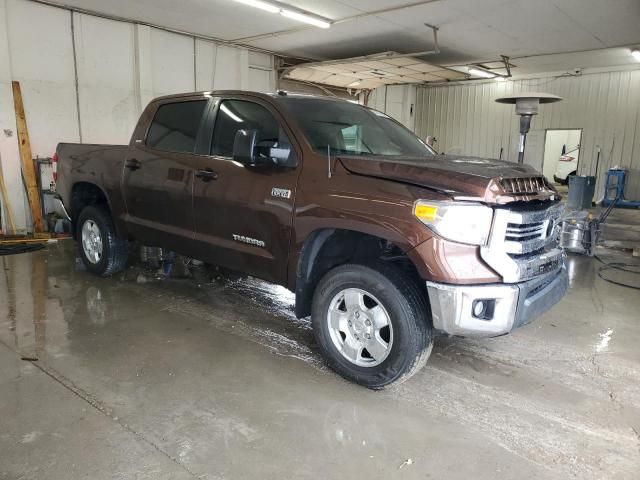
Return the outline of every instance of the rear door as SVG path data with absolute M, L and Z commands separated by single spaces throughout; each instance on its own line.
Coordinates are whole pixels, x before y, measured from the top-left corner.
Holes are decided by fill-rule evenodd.
M 202 137 L 210 99 L 199 96 L 194 98 L 170 99 L 158 103 L 147 132 L 135 132 L 144 138 L 134 138 L 125 161 L 122 187 L 127 209 L 127 228 L 137 239 L 149 245 L 158 245 L 187 254 L 194 235 L 194 220 L 192 208 L 193 159 L 198 149 L 198 142 Z
M 285 281 L 291 232 L 296 185 L 300 170 L 300 150 L 279 112 L 266 102 L 254 97 L 239 97 L 218 98 L 211 112 L 212 133 L 209 157 L 197 157 L 196 178 L 194 185 L 194 215 L 196 238 L 200 251 L 199 258 L 281 284 Z M 233 161 L 233 145 L 236 133 L 240 129 L 258 129 L 258 143 L 276 143 L 283 147 L 291 147 L 289 167 L 273 165 L 250 167 Z

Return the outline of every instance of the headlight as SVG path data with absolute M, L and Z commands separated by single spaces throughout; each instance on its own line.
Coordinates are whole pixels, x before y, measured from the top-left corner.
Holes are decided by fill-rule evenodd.
M 444 238 L 457 242 L 476 245 L 484 245 L 489 237 L 494 210 L 481 204 L 445 201 L 436 201 L 418 200 L 414 206 L 414 215 L 427 226 Z

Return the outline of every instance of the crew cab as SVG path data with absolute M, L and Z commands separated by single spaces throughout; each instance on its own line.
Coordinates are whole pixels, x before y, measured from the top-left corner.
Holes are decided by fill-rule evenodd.
M 436 334 L 489 337 L 505 334 L 537 317 L 561 299 L 568 287 L 563 252 L 558 243 L 558 228 L 562 207 L 557 190 L 540 174 L 528 166 L 496 160 L 439 155 L 407 129 L 383 113 L 343 100 L 278 92 L 269 95 L 235 90 L 165 96 L 152 101 L 143 112 L 127 146 L 60 144 L 56 147 L 59 206 L 70 218 L 81 258 L 89 271 L 106 277 L 126 268 L 130 241 L 159 247 L 282 285 L 296 293 L 295 313 L 300 317 L 311 316 L 316 340 L 330 367 L 345 377 L 369 388 L 379 388 L 408 378 L 427 361 Z

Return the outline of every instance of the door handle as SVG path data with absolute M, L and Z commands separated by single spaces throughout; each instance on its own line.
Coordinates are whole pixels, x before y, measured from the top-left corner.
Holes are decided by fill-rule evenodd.
M 125 167 L 133 171 L 137 170 L 138 169 L 142 166 L 140 162 L 136 159 L 129 159 L 125 161 Z
M 217 180 L 218 176 L 218 174 L 212 170 L 211 169 L 208 169 L 204 170 L 196 170 L 195 175 L 198 178 L 205 182 L 208 182 L 212 180 Z

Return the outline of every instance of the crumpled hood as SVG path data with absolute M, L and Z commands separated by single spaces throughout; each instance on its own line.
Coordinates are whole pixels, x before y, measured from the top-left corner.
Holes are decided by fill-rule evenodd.
M 500 187 L 500 180 L 507 178 L 539 177 L 543 176 L 532 167 L 504 161 L 471 157 L 443 155 L 424 157 L 396 157 L 391 161 L 375 157 L 340 157 L 340 161 L 346 170 L 352 173 L 413 184 L 448 194 L 455 198 L 476 198 L 491 202 L 497 196 L 507 194 Z M 518 201 L 530 198 L 517 198 Z M 546 193 L 555 193 L 550 189 Z

